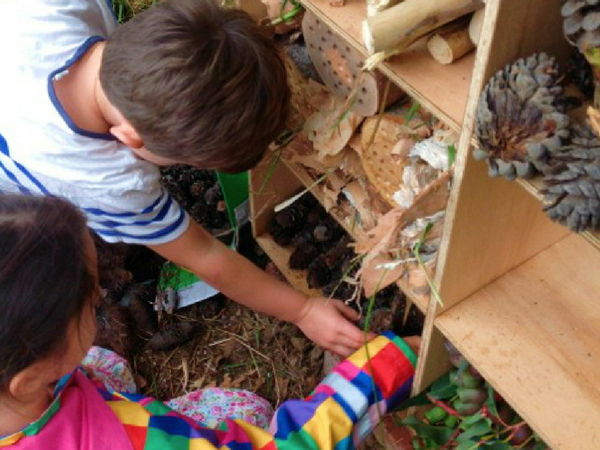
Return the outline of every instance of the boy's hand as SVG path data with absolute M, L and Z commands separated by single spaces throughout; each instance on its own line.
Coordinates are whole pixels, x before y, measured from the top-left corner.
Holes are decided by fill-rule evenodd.
M 361 330 L 351 322 L 359 319 L 359 315 L 356 311 L 339 300 L 323 298 L 312 298 L 307 300 L 301 311 L 298 319 L 294 322 L 303 332 L 309 338 L 317 344 L 326 349 L 341 356 L 346 357 L 359 348 L 364 345 L 364 336 Z M 371 332 L 368 336 L 368 341 L 377 336 Z

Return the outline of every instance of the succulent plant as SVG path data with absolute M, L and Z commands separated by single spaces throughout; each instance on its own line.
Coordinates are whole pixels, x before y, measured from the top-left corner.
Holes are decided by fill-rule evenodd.
M 563 30 L 567 41 L 577 48 L 585 57 L 592 67 L 594 74 L 595 86 L 595 102 L 596 106 L 600 101 L 600 91 L 599 87 L 600 75 L 600 0 L 567 0 L 563 5 L 561 9 L 561 13 L 564 19 L 563 26 Z
M 598 228 L 600 224 L 600 140 L 586 127 L 574 128 L 574 135 L 569 145 L 565 145 L 554 155 L 544 178 L 545 187 L 542 191 L 544 195 L 544 209 L 550 218 L 567 226 L 575 232 L 580 232 L 590 228 Z
M 474 151 L 474 158 L 487 161 L 490 176 L 502 175 L 509 179 L 513 179 L 517 176 L 525 178 L 533 176 L 537 171 L 543 171 L 552 154 L 560 148 L 564 139 L 569 136 L 569 118 L 563 111 L 563 90 L 559 83 L 560 71 L 555 59 L 543 53 L 539 53 L 521 59 L 497 72 L 487 84 L 481 94 L 477 111 L 476 133 L 480 147 Z

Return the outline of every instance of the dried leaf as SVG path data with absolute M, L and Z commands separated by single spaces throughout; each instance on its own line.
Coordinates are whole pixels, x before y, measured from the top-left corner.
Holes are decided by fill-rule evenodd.
M 343 105 L 338 101 L 336 101 L 333 109 L 324 108 L 309 117 L 305 124 L 304 130 L 313 143 L 315 151 L 322 157 L 329 155 L 334 155 L 342 151 L 349 142 L 355 131 L 362 121 L 362 117 L 350 111 L 346 112 L 342 111 Z

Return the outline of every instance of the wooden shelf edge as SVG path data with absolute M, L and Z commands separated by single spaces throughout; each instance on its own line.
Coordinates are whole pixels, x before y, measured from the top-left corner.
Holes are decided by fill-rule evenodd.
M 314 186 L 314 181 L 306 171 L 299 165 L 283 160 L 288 169 L 304 184 L 306 188 L 312 187 L 309 191 L 319 202 L 324 207 L 324 196 L 318 185 Z M 399 280 L 397 284 L 411 302 L 416 305 L 419 310 L 425 314 L 428 308 L 430 296 L 415 293 L 408 283 L 403 280 Z M 336 211 L 329 211 L 328 213 L 340 224 L 352 238 L 354 241 L 356 238 L 356 233 L 352 226 L 345 221 Z
M 560 449 L 585 448 L 600 448 L 600 331 L 600 303 L 596 300 L 600 287 L 600 279 L 589 269 L 600 266 L 600 254 L 579 236 L 570 235 L 563 239 L 501 277 L 441 315 L 435 321 L 435 325 L 463 354 L 544 440 L 552 448 Z
M 294 288 L 311 297 L 318 297 L 324 295 L 320 290 L 309 288 L 306 279 L 306 271 L 293 270 L 288 267 L 288 262 L 291 250 L 280 246 L 267 234 L 254 237 L 255 239 L 262 249 Z
M 543 195 L 541 194 L 542 184 L 541 179 L 537 178 L 527 180 L 519 178 L 517 180 L 518 184 L 524 188 L 528 193 L 540 201 L 540 206 L 543 200 Z M 586 231 L 579 234 L 596 248 L 596 249 L 600 250 L 600 231 Z

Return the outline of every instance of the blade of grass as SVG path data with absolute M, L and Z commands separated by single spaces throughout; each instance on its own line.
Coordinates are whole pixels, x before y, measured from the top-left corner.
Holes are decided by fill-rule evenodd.
M 418 102 L 414 102 L 409 109 L 406 115 L 405 116 L 405 121 L 406 123 L 410 122 L 419 111 L 421 107 L 420 103 Z
M 274 209 L 276 213 L 281 211 L 286 208 L 292 204 L 305 194 L 310 191 L 324 180 L 334 169 L 330 169 L 321 176 L 310 185 L 300 192 L 289 199 L 275 206 Z
M 424 272 L 427 283 L 429 286 L 433 296 L 441 307 L 445 307 L 444 306 L 442 299 L 438 290 L 430 276 L 428 272 L 427 268 L 423 262 L 420 252 L 421 248 L 424 243 L 427 236 L 433 227 L 433 223 L 429 222 L 425 227 L 418 242 L 415 245 L 413 249 L 414 254 L 419 266 Z
M 456 149 L 454 145 L 452 144 L 450 145 L 448 145 L 448 167 L 452 167 L 455 161 L 456 157 Z

